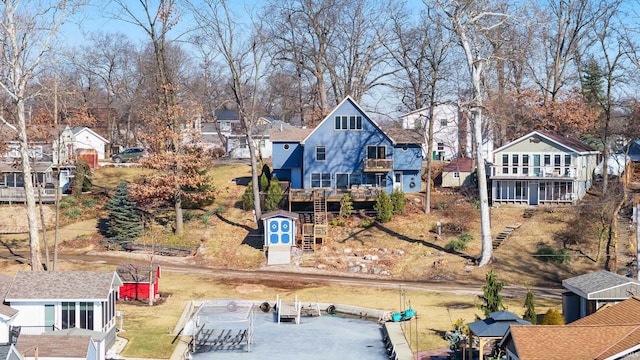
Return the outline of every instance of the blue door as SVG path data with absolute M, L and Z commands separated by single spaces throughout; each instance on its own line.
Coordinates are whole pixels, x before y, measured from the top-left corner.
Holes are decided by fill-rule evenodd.
M 292 168 L 291 171 L 291 187 L 295 189 L 300 189 L 303 187 L 302 180 L 302 169 L 300 168 Z

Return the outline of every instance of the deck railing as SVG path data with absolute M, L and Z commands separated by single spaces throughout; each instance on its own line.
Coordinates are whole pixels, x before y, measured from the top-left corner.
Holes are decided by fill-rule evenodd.
M 15 188 L 5 187 L 0 189 L 0 202 L 26 202 L 26 193 L 24 188 Z M 55 202 L 56 194 L 56 189 L 46 188 L 41 189 L 42 201 L 44 202 L 51 203 Z M 38 201 L 38 190 L 39 189 L 35 188 L 35 193 L 36 201 Z
M 313 202 L 313 192 L 319 190 L 324 190 L 324 195 L 327 201 L 340 201 L 346 193 L 350 193 L 352 201 L 375 201 L 378 195 L 383 189 L 383 188 L 366 185 L 361 185 L 357 186 L 355 185 L 350 189 L 289 189 L 289 196 L 291 202 Z
M 521 166 L 515 166 L 492 165 L 491 168 L 491 177 L 510 177 L 508 178 L 518 177 L 528 178 L 531 177 L 552 178 L 577 179 L 577 166 Z
M 390 171 L 393 167 L 393 159 L 363 159 L 364 167 L 364 171 L 367 172 Z

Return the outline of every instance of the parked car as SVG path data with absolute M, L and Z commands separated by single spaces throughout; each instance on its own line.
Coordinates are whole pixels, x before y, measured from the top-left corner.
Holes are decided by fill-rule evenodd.
M 147 156 L 147 151 L 143 148 L 137 147 L 135 148 L 129 148 L 119 153 L 112 155 L 112 159 L 115 163 L 119 163 L 131 161 L 136 161 L 141 158 Z

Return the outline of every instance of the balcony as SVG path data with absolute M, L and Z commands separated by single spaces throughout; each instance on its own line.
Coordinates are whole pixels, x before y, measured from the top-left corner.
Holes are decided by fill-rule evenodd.
M 387 172 L 392 170 L 393 166 L 393 159 L 363 159 L 364 168 L 364 172 Z
M 378 194 L 384 190 L 383 188 L 370 185 L 352 185 L 351 189 L 324 189 L 323 195 L 328 202 L 338 202 L 342 200 L 344 194 L 349 193 L 351 196 L 353 202 L 359 202 L 376 201 Z M 313 202 L 313 192 L 319 189 L 289 189 L 289 198 L 291 202 Z
M 535 178 L 558 179 L 572 180 L 577 178 L 577 166 L 512 166 L 492 165 L 490 169 L 491 178 L 498 178 L 496 179 L 505 178 L 511 179 L 518 178 Z
M 0 202 L 7 202 L 11 203 L 15 202 L 17 203 L 26 202 L 26 194 L 24 188 L 2 187 L 0 190 Z M 54 203 L 56 196 L 56 190 L 49 188 L 43 188 L 41 193 L 42 197 L 42 202 L 47 203 Z M 37 202 L 39 200 L 38 193 L 38 189 L 34 187 L 36 199 Z

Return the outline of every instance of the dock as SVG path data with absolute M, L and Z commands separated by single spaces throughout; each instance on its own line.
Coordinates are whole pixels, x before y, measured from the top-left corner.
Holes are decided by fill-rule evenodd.
M 284 320 L 289 321 L 293 320 L 298 325 L 302 316 L 306 317 L 321 316 L 321 311 L 318 303 L 306 305 L 299 301 L 296 295 L 294 302 L 286 302 L 278 295 L 276 299 L 276 305 L 275 310 L 278 324 Z

